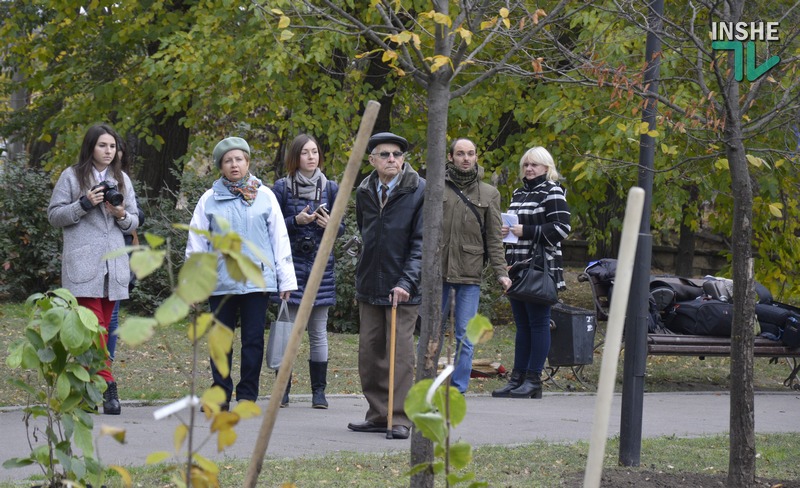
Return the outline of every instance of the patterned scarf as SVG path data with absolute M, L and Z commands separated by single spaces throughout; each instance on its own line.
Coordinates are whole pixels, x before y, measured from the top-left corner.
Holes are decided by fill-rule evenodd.
M 449 179 L 458 187 L 462 189 L 473 183 L 477 178 L 478 173 L 477 166 L 473 167 L 471 170 L 465 171 L 458 168 L 452 163 L 448 162 L 446 165 L 446 173 Z
M 257 195 L 258 189 L 261 185 L 261 181 L 249 174 L 240 180 L 234 182 L 229 180 L 223 176 L 222 181 L 223 184 L 233 195 L 237 195 L 241 197 L 244 205 L 251 206 Z

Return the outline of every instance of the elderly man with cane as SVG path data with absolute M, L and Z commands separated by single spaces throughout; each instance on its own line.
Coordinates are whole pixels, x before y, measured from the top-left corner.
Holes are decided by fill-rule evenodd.
M 363 392 L 369 405 L 364 422 L 348 424 L 348 428 L 356 432 L 384 433 L 391 439 L 408 439 L 411 424 L 403 409 L 405 397 L 413 383 L 414 353 L 413 334 L 421 298 L 419 293 L 422 253 L 422 211 L 425 180 L 403 159 L 409 146 L 406 139 L 389 132 L 373 134 L 367 145 L 370 163 L 375 169 L 356 190 L 356 217 L 363 244 L 356 271 L 356 297 L 359 303 L 360 326 L 359 339 L 359 373 Z M 389 405 L 389 384 L 393 384 L 392 403 Z M 395 365 L 390 363 L 391 355 L 396 359 Z M 397 346 L 392 352 L 392 342 Z

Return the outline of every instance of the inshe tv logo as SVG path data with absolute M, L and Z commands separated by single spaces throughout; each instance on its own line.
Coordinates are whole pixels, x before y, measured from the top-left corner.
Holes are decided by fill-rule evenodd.
M 748 81 L 753 81 L 764 75 L 768 71 L 779 63 L 781 58 L 775 54 L 758 67 L 755 63 L 756 50 L 755 41 L 779 41 L 778 29 L 779 22 L 753 22 L 749 23 L 743 22 L 711 22 L 712 49 L 717 50 L 734 50 L 734 74 L 736 81 L 742 81 L 745 72 L 744 65 L 746 50 L 746 73 Z

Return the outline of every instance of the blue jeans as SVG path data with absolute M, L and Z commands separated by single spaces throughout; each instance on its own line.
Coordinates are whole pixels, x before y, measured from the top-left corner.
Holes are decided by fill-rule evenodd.
M 110 359 L 113 361 L 115 356 L 115 348 L 117 340 L 117 336 L 115 332 L 118 327 L 118 317 L 120 306 L 121 300 L 117 300 L 115 304 L 109 324 L 108 335 L 107 349 L 108 349 Z
M 543 371 L 545 362 L 549 351 L 551 341 L 550 330 L 550 306 L 524 302 L 509 298 L 516 326 L 514 369 L 539 374 Z
M 241 355 L 240 378 L 236 388 L 236 399 L 256 401 L 258 397 L 259 382 L 265 351 L 266 313 L 269 293 L 250 293 L 239 295 L 215 296 L 209 297 L 210 308 L 218 320 L 233 331 L 237 324 L 237 316 L 241 326 Z M 233 382 L 231 376 L 223 378 L 212 361 L 211 365 L 212 369 L 213 384 L 222 387 L 226 393 L 226 399 L 230 402 L 233 392 Z M 232 350 L 227 356 L 228 365 L 232 373 Z
M 443 332 L 445 329 L 445 325 L 449 317 L 450 301 L 449 297 L 451 289 L 455 291 L 455 310 L 454 314 L 455 320 L 455 339 L 456 343 L 454 371 L 451 378 L 451 385 L 457 388 L 462 393 L 466 392 L 469 384 L 474 350 L 473 344 L 465 337 L 468 322 L 477 314 L 480 300 L 480 285 L 466 284 L 456 284 L 444 282 L 442 290 L 442 308 Z

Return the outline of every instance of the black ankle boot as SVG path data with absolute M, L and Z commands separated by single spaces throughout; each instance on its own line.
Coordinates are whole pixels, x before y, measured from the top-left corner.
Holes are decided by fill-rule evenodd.
M 526 375 L 524 382 L 517 388 L 510 392 L 510 397 L 515 398 L 529 398 L 540 399 L 542 396 L 542 386 L 540 373 L 529 372 Z
M 322 362 L 309 361 L 309 368 L 312 393 L 312 408 L 323 409 L 327 409 L 329 405 L 325 397 L 325 391 L 327 384 L 327 371 L 328 361 Z
M 121 407 L 118 395 L 116 382 L 108 382 L 106 391 L 103 394 L 103 413 L 107 415 L 120 415 L 121 411 Z
M 291 387 L 292 379 L 292 375 L 290 372 L 290 376 L 287 383 L 280 405 L 281 408 L 287 407 L 289 403 L 289 395 Z M 277 376 L 279 371 L 277 369 L 275 372 L 276 378 Z
M 504 387 L 497 389 L 492 392 L 492 397 L 509 397 L 511 390 L 519 387 L 523 383 L 524 379 L 524 372 L 521 370 L 513 369 L 510 375 L 508 382 Z

